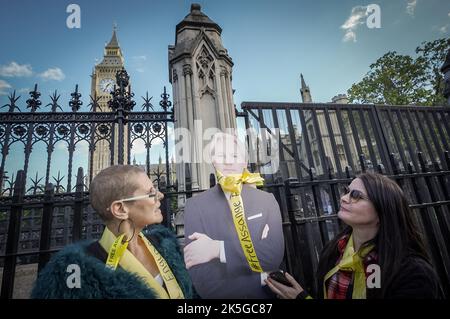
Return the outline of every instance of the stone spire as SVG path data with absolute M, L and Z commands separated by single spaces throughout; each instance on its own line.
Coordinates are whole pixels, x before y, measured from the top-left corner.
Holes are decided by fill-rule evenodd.
M 111 39 L 107 45 L 106 44 L 106 48 L 119 48 L 119 44 L 117 38 L 116 32 L 117 28 L 117 26 L 118 25 L 114 24 L 113 29 L 113 34 Z
M 311 103 L 312 101 L 311 95 L 310 91 L 309 86 L 307 86 L 302 74 L 301 75 L 301 87 L 300 91 L 303 103 Z
M 102 62 L 98 65 L 107 67 L 114 66 L 119 66 L 119 64 L 122 68 L 124 64 L 124 59 L 117 37 L 117 26 L 118 25 L 114 24 L 113 29 L 113 33 L 111 39 L 108 44 L 105 45 L 104 52 L 104 56 Z
M 199 4 L 192 4 L 190 12 L 176 27 L 175 44 L 168 47 L 169 62 L 169 80 L 172 85 L 174 110 L 176 121 L 175 128 L 184 128 L 190 131 L 192 138 L 189 144 L 191 158 L 183 164 L 180 157 L 176 157 L 177 166 L 176 171 L 179 184 L 179 191 L 186 190 L 186 181 L 190 180 L 191 189 L 206 189 L 210 187 L 209 179 L 210 173 L 214 173 L 213 166 L 202 158 L 203 150 L 209 142 L 196 137 L 203 136 L 207 129 L 215 128 L 224 131 L 230 128 L 236 128 L 236 116 L 233 98 L 232 75 L 233 62 L 222 42 L 221 34 L 222 30 L 220 26 L 202 12 Z
M 191 6 L 190 12 L 181 22 L 177 24 L 176 28 L 176 32 L 180 31 L 183 28 L 187 26 L 196 27 L 212 28 L 216 30 L 221 34 L 222 30 L 220 26 L 209 18 L 208 16 L 201 12 L 201 5 L 194 2 Z

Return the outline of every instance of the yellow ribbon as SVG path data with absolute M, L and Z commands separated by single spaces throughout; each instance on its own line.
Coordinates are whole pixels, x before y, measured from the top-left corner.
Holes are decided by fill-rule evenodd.
M 367 254 L 375 247 L 371 245 L 361 248 L 358 253 L 354 251 L 354 246 L 352 234 L 348 240 L 348 241 L 341 260 L 338 264 L 325 275 L 323 284 L 324 294 L 324 298 L 327 299 L 327 293 L 326 284 L 327 280 L 340 270 L 353 272 L 353 286 L 352 299 L 366 299 L 366 278 L 363 260 Z
M 216 170 L 216 174 L 218 182 L 222 188 L 222 190 L 232 193 L 240 193 L 242 189 L 242 184 L 254 184 L 257 186 L 261 186 L 264 184 L 264 180 L 259 173 L 251 173 L 245 168 L 242 174 L 230 174 L 225 176 L 220 172 Z
M 246 183 L 250 184 L 263 185 L 264 180 L 259 173 L 250 173 L 246 168 L 242 174 L 232 174 L 225 177 L 222 173 L 216 171 L 217 180 L 223 191 L 230 192 L 231 194 L 229 203 L 236 231 L 243 251 L 251 270 L 255 272 L 263 272 L 261 265 L 256 254 L 246 220 L 244 208 L 241 195 L 242 188 L 242 184 Z
M 111 269 L 114 270 L 116 269 L 119 262 L 127 248 L 128 244 L 128 242 L 124 240 L 125 234 L 122 234 L 115 239 L 109 250 L 108 257 L 106 262 L 106 266 Z
M 141 277 L 144 281 L 156 294 L 161 299 L 184 299 L 184 295 L 178 283 L 169 266 L 165 260 L 155 247 L 154 247 L 141 232 L 139 236 L 154 259 L 167 290 L 162 287 L 150 273 L 131 252 L 126 249 L 128 245 L 127 241 L 123 243 L 124 233 L 116 238 L 112 232 L 106 227 L 99 243 L 107 251 L 109 251 L 108 258 L 106 262 L 107 267 L 115 270 L 118 264 L 120 264 L 122 268 L 130 272 L 135 273 Z
M 176 279 L 169 266 L 163 257 L 159 252 L 142 233 L 139 235 L 144 242 L 154 259 L 167 289 L 170 299 L 184 299 L 184 295 Z M 161 286 L 158 284 L 159 288 Z

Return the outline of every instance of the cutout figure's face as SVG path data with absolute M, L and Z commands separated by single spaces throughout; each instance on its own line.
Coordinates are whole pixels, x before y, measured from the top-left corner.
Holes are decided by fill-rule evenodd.
M 232 174 L 238 174 L 242 173 L 247 166 L 247 162 L 245 154 L 245 146 L 240 143 L 237 138 L 231 135 L 225 134 L 217 134 L 213 139 L 211 147 L 211 154 L 212 162 L 216 170 L 220 171 L 225 176 Z

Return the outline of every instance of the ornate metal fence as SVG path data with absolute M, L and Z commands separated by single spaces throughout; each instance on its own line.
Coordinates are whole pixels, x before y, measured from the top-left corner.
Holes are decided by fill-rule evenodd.
M 262 152 L 261 141 L 267 137 L 261 128 L 280 129 L 279 141 L 280 170 L 273 174 L 265 174 L 266 181 L 265 190 L 273 192 L 280 205 L 286 242 L 285 265 L 308 289 L 314 288 L 318 257 L 323 245 L 337 233 L 341 226 L 336 214 L 339 208 L 339 196 L 343 188 L 360 172 L 375 171 L 386 174 L 397 181 L 408 195 L 414 215 L 425 237 L 433 261 L 447 295 L 450 290 L 450 214 L 450 158 L 447 151 L 450 142 L 449 109 L 440 107 L 311 104 L 249 103 L 242 104 L 243 112 L 239 114 L 239 121 L 244 120 L 246 127 L 256 129 L 258 137 L 254 152 Z M 167 94 L 162 95 L 161 112 L 150 112 L 150 99 L 144 98 L 144 112 L 133 112 L 122 106 L 132 99 L 124 93 L 125 84 L 114 96 L 117 107 L 114 112 L 92 113 L 78 112 L 79 93 L 75 90 L 72 100 L 73 113 L 58 113 L 58 99 L 55 93 L 52 99 L 52 112 L 35 112 L 40 103 L 36 87 L 28 103 L 31 113 L 15 113 L 17 97 L 10 95 L 9 112 L 0 114 L 0 145 L 3 151 L 2 168 L 12 142 L 22 142 L 25 147 L 24 169 L 12 179 L 7 179 L 0 198 L 0 262 L 3 267 L 2 280 L 2 298 L 12 298 L 16 283 L 17 265 L 35 263 L 40 270 L 52 254 L 71 241 L 100 237 L 103 227 L 89 206 L 87 183 L 93 176 L 85 176 L 83 169 L 78 169 L 75 186 L 69 178 L 63 186 L 61 176 L 51 177 L 47 168 L 44 185 L 38 181 L 44 177 L 28 177 L 32 184 L 27 188 L 27 155 L 36 141 L 45 141 L 47 146 L 46 168 L 52 163 L 52 149 L 57 141 L 66 141 L 69 153 L 82 140 L 88 142 L 92 153 L 96 141 L 102 139 L 113 145 L 123 132 L 128 132 L 129 146 L 137 139 L 143 139 L 148 147 L 155 138 L 162 138 L 167 151 L 167 124 L 174 120 Z M 191 196 L 193 191 L 180 192 L 170 182 L 164 190 L 166 196 L 162 205 L 165 216 L 164 222 L 170 226 L 178 209 L 177 200 L 180 195 Z M 111 150 L 110 163 L 114 163 L 114 151 L 124 163 L 130 163 L 130 152 L 118 148 Z M 263 172 L 271 163 L 252 163 L 252 169 Z M 95 111 L 96 99 L 91 98 L 91 109 Z M 150 171 L 149 152 L 145 168 Z M 166 166 L 170 162 L 166 152 Z M 70 160 L 66 166 L 71 170 Z
M 341 227 L 337 214 L 339 207 L 339 199 L 343 189 L 359 172 L 374 171 L 388 175 L 398 183 L 408 196 L 414 215 L 424 235 L 435 267 L 447 296 L 450 292 L 450 159 L 448 151 L 450 142 L 450 109 L 442 107 L 336 104 L 269 103 L 245 102 L 241 105 L 244 112 L 239 114 L 248 128 L 258 131 L 255 153 L 264 152 L 262 141 L 279 129 L 280 134 L 278 142 L 280 171 L 264 176 L 268 182 L 266 189 L 274 193 L 281 207 L 286 245 L 285 259 L 287 268 L 310 289 L 314 287 L 319 253 L 326 242 L 335 236 Z M 253 164 L 253 169 L 263 172 L 272 162 L 258 162 Z
M 167 177 L 170 173 L 168 143 L 168 122 L 173 122 L 173 111 L 169 110 L 171 103 L 165 89 L 160 103 L 161 111 L 149 111 L 153 107 L 147 95 L 142 106 L 143 112 L 132 112 L 135 103 L 132 99 L 133 93 L 126 91 L 128 84 L 128 76 L 125 71 L 117 75 L 118 87 L 112 93 L 112 99 L 108 102 L 112 112 L 105 112 L 99 111 L 98 98 L 91 95 L 90 112 L 79 112 L 82 103 L 80 94 L 77 85 L 69 104 L 73 112 L 57 112 L 61 108 L 58 102 L 60 96 L 56 92 L 50 97 L 52 102 L 46 105 L 51 108 L 51 112 L 37 112 L 42 103 L 39 98 L 41 94 L 37 90 L 37 84 L 30 94 L 31 98 L 27 100 L 27 107 L 31 112 L 15 112 L 18 108 L 16 103 L 19 98 L 14 93 L 9 96 L 8 112 L 0 113 L 0 145 L 2 153 L 0 168 L 0 190 L 2 195 L 11 190 L 13 182 L 12 178 L 5 175 L 5 164 L 11 148 L 15 144 L 23 144 L 25 157 L 23 169 L 27 178 L 30 159 L 33 150 L 33 146 L 40 142 L 44 143 L 46 150 L 46 164 L 44 185 L 48 184 L 51 180 L 50 170 L 55 147 L 60 141 L 66 144 L 68 153 L 67 174 L 67 186 L 60 185 L 61 179 L 60 175 L 53 179 L 61 190 L 71 191 L 73 187 L 72 183 L 74 154 L 77 146 L 84 142 L 89 148 L 89 158 L 92 158 L 98 144 L 102 141 L 108 145 L 110 164 L 121 164 L 130 163 L 130 151 L 124 159 L 126 144 L 131 150 L 135 141 L 142 140 L 145 144 L 147 155 L 145 167 L 150 172 L 150 149 L 155 140 L 162 142 L 165 150 L 166 167 Z M 42 191 L 42 186 L 38 187 L 42 180 L 37 177 L 33 181 L 32 190 Z M 88 183 L 92 180 L 93 171 L 92 167 L 93 161 L 90 161 Z
M 30 97 L 26 102 L 29 112 L 20 112 L 17 103 L 20 97 L 14 92 L 9 96 L 8 111 L 0 113 L 0 144 L 1 152 L 0 177 L 0 266 L 2 273 L 2 297 L 11 297 L 13 292 L 16 264 L 38 263 L 40 269 L 48 259 L 50 253 L 76 240 L 90 238 L 97 238 L 103 229 L 101 223 L 88 205 L 88 187 L 94 175 L 94 155 L 100 143 L 107 145 L 107 166 L 114 164 L 130 164 L 132 147 L 140 140 L 145 147 L 146 159 L 143 167 L 147 173 L 160 188 L 169 190 L 173 183 L 169 158 L 169 142 L 168 137 L 169 123 L 174 121 L 171 103 L 165 88 L 161 97 L 160 110 L 154 111 L 148 94 L 143 98 L 142 111 L 133 111 L 135 104 L 129 85 L 129 77 L 124 69 L 115 76 L 117 82 L 108 105 L 111 111 L 105 112 L 99 108 L 99 97 L 90 96 L 89 112 L 80 112 L 82 104 L 81 95 L 76 87 L 69 104 L 73 112 L 62 112 L 57 91 L 50 97 L 49 112 L 40 111 L 42 104 L 37 86 L 30 93 Z M 9 175 L 5 172 L 7 161 L 15 161 L 16 152 L 11 152 L 11 148 L 17 145 L 23 146 L 24 158 L 23 167 L 18 173 Z M 59 143 L 63 145 L 67 153 L 66 171 L 53 176 L 51 172 L 55 161 L 55 149 Z M 81 167 L 76 175 L 72 173 L 77 149 L 83 142 L 88 150 L 88 175 Z M 157 143 L 163 146 L 166 164 L 150 163 L 151 146 Z M 39 172 L 45 172 L 45 176 L 29 176 L 30 158 L 35 151 L 40 164 Z M 165 222 L 170 223 L 171 216 L 165 215 Z

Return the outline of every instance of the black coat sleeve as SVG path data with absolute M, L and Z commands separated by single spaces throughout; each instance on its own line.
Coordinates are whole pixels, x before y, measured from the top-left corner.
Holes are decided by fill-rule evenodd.
M 389 286 L 386 292 L 385 299 L 439 299 L 443 298 L 443 294 L 438 277 L 431 265 L 421 258 L 417 257 L 412 257 L 406 259 L 401 270 Z

